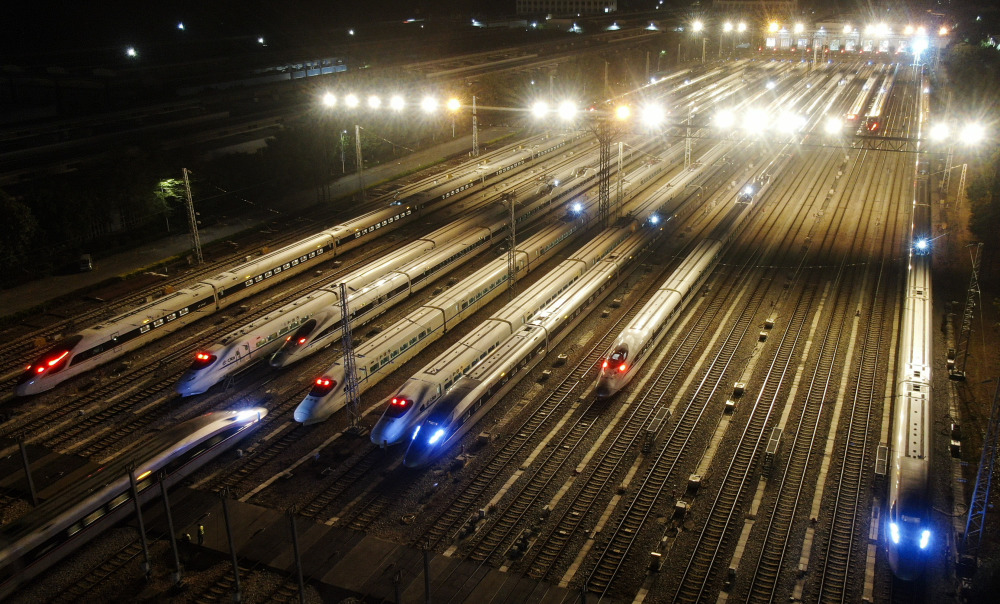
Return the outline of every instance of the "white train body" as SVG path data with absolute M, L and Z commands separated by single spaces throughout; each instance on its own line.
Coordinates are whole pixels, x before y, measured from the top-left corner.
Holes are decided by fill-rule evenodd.
M 312 328 L 312 333 L 329 333 L 340 329 L 339 285 L 338 281 L 329 284 L 231 332 L 206 349 L 197 351 L 192 365 L 179 379 L 176 389 L 183 396 L 200 394 L 224 378 L 262 359 L 266 359 L 293 340 L 301 346 L 307 343 L 304 328 Z M 402 280 L 407 287 L 414 268 L 428 258 L 439 258 L 442 250 L 453 250 L 447 254 L 456 255 L 454 248 L 466 245 L 460 252 L 468 252 L 489 241 L 490 231 L 477 226 L 480 219 L 473 217 L 457 221 L 452 225 L 414 242 L 346 276 L 344 281 L 355 293 L 351 296 L 352 308 L 358 310 L 354 316 L 363 317 L 371 304 L 384 296 L 390 282 L 393 289 Z M 332 338 L 328 338 L 324 345 L 329 344 Z
M 634 318 L 629 323 L 600 362 L 595 393 L 600 398 L 611 397 L 632 380 L 642 362 L 663 338 L 679 311 L 683 309 L 707 278 L 728 242 L 741 231 L 751 213 L 752 203 L 771 181 L 766 171 L 741 188 L 732 207 L 727 214 L 713 229 L 712 233 L 695 247 Z
M 507 147 L 491 157 L 490 172 L 485 172 L 476 164 L 441 179 L 425 180 L 419 188 L 408 189 L 405 198 L 395 201 L 388 207 L 373 211 L 242 264 L 150 303 L 145 304 L 60 341 L 26 367 L 15 388 L 15 395 L 22 396 L 44 392 L 64 381 L 117 358 L 202 317 L 226 307 L 317 264 L 322 260 L 359 246 L 379 235 L 412 221 L 427 211 L 438 209 L 456 195 L 468 195 L 495 178 L 524 170 L 538 158 L 559 150 L 580 137 L 576 134 L 548 139 L 540 135 L 520 144 Z
M 931 364 L 932 344 L 932 308 L 930 256 L 913 254 L 910 260 L 902 320 L 894 403 L 892 447 L 885 537 L 890 567 L 896 576 L 905 580 L 913 580 L 920 576 L 935 544 L 931 511 L 929 476 L 933 441 L 931 404 L 932 400 Z
M 633 260 L 635 256 L 652 238 L 655 229 L 645 229 L 629 235 L 618 247 L 572 283 L 559 295 L 509 337 L 494 346 L 492 340 L 470 344 L 473 349 L 493 350 L 477 358 L 430 409 L 412 431 L 403 463 L 408 467 L 418 468 L 429 465 L 450 445 L 466 433 L 514 383 L 512 378 L 531 367 L 549 351 L 581 317 L 580 313 L 610 285 L 615 284 L 621 268 Z M 605 230 L 615 238 L 620 236 L 622 229 Z

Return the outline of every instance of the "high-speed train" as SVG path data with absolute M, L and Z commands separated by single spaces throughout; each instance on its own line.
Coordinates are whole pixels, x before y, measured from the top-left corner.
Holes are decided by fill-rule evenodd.
M 595 392 L 598 398 L 606 398 L 614 395 L 630 382 L 636 374 L 641 363 L 663 338 L 679 311 L 683 309 L 707 278 L 728 242 L 741 231 L 750 212 L 752 198 L 771 180 L 766 172 L 743 187 L 737 195 L 736 201 L 723 219 L 704 240 L 698 243 L 685 259 L 623 330 L 607 353 L 601 358 Z
M 266 408 L 249 408 L 244 410 L 211 412 L 168 428 L 151 436 L 133 452 L 92 470 L 86 467 L 66 476 L 50 490 L 57 493 L 17 520 L 0 529 L 0 598 L 4 598 L 17 588 L 135 511 L 130 487 L 129 468 L 132 464 L 140 503 L 159 496 L 159 489 L 150 488 L 163 481 L 169 488 L 228 449 L 254 429 L 267 414 Z
M 176 391 L 185 397 L 202 393 L 224 378 L 259 360 L 269 358 L 288 338 L 297 337 L 303 327 L 321 323 L 331 331 L 340 327 L 339 280 L 329 284 L 229 333 L 212 345 L 196 352 L 193 363 L 177 382 Z M 493 234 L 492 229 L 482 226 L 483 218 L 474 216 L 459 220 L 437 231 L 351 273 L 342 280 L 351 292 L 352 312 L 355 318 L 370 317 L 371 304 L 380 300 L 419 289 L 433 273 L 428 273 L 428 260 L 437 265 L 443 254 L 445 260 L 463 259 L 490 242 Z
M 852 105 L 849 109 L 845 117 L 848 122 L 852 124 L 856 123 L 863 114 L 868 105 L 868 101 L 875 89 L 878 76 L 873 75 L 867 79 L 861 90 Z
M 412 431 L 403 462 L 406 467 L 419 468 L 431 464 L 454 442 L 461 438 L 517 381 L 512 378 L 528 370 L 544 357 L 585 314 L 580 314 L 608 287 L 614 284 L 622 268 L 633 260 L 659 229 L 642 229 L 629 235 L 613 253 L 600 260 L 539 312 L 517 328 L 513 335 L 494 345 L 492 340 L 471 344 L 471 348 L 483 350 L 474 367 L 458 377 L 455 382 L 432 407 Z
M 596 175 L 596 170 L 588 166 L 595 160 L 587 153 L 581 153 L 572 161 L 539 180 L 530 181 L 513 190 L 515 197 L 524 199 L 516 205 L 515 226 L 520 229 L 556 208 L 579 192 Z M 415 291 L 449 268 L 468 258 L 465 251 L 456 250 L 450 255 L 443 248 L 440 253 L 421 257 L 418 265 L 399 270 L 398 278 L 383 278 L 377 288 L 369 286 L 349 299 L 352 317 L 364 316 L 367 312 L 370 319 L 373 315 L 367 309 L 375 304 L 381 309 L 387 297 L 378 291 L 399 289 L 392 283 L 416 272 L 409 280 L 409 292 Z M 303 324 L 281 344 L 269 361 L 276 368 L 286 367 L 319 351 L 338 339 L 340 332 L 340 308 L 331 308 L 325 314 Z M 492 206 L 503 211 L 492 221 L 486 224 L 495 239 L 508 228 L 509 214 L 506 208 Z M 468 236 L 468 232 L 452 236 L 451 241 L 457 241 Z
M 61 340 L 27 366 L 15 385 L 15 395 L 22 396 L 44 392 L 66 380 L 117 358 L 183 326 L 228 306 L 315 265 L 320 261 L 361 245 L 379 235 L 412 221 L 426 212 L 439 207 L 455 195 L 515 170 L 523 169 L 537 158 L 562 148 L 580 135 L 573 134 L 548 140 L 539 137 L 538 144 L 526 149 L 514 144 L 490 156 L 503 159 L 487 164 L 488 172 L 478 166 L 430 185 L 424 190 L 385 208 L 373 211 L 237 266 L 229 270 L 131 310 Z
M 930 471 L 933 442 L 932 421 L 932 310 L 930 249 L 927 234 L 930 227 L 927 182 L 924 178 L 918 185 L 918 198 L 925 203 L 915 203 L 910 253 L 899 344 L 893 419 L 891 460 L 885 534 L 889 565 L 896 576 L 904 580 L 913 580 L 921 575 L 931 555 L 935 537 L 931 513 Z
M 383 445 L 401 442 L 419 419 L 462 375 L 509 337 L 581 277 L 600 260 L 612 252 L 627 238 L 628 232 L 623 229 L 609 229 L 596 236 L 587 244 L 519 295 L 509 304 L 485 321 L 411 377 L 390 397 L 389 405 L 371 432 L 372 443 Z
M 388 254 L 351 273 L 339 281 L 327 285 L 237 329 L 206 349 L 197 351 L 193 363 L 177 384 L 177 391 L 184 396 L 202 393 L 223 379 L 267 357 L 272 367 L 282 368 L 307 357 L 340 340 L 342 327 L 340 303 L 340 282 L 348 288 L 352 324 L 356 327 L 370 321 L 405 297 L 425 287 L 446 271 L 461 265 L 487 246 L 498 234 L 506 230 L 509 217 L 508 210 L 494 203 L 475 215 L 461 218 L 422 238 Z M 555 170 L 555 177 L 531 178 L 515 191 L 524 193 L 526 200 L 517 208 L 515 222 L 519 224 L 534 220 L 558 205 L 558 201 L 576 193 L 590 178 L 591 170 L 587 169 L 588 155 L 583 152 Z
M 505 258 L 500 258 L 465 279 L 359 347 L 356 356 L 367 361 L 358 364 L 357 377 L 360 392 L 370 388 L 392 371 L 506 289 L 507 264 Z M 596 199 L 589 195 L 576 198 L 564 219 L 548 227 L 517 246 L 517 271 L 530 270 L 566 244 L 570 236 L 586 228 L 593 219 Z M 295 410 L 294 420 L 309 424 L 323 421 L 347 404 L 343 389 L 345 369 L 339 360 L 316 379 L 312 390 Z M 655 175 L 665 169 L 666 162 L 644 162 L 640 167 L 629 174 L 627 190 L 630 194 L 643 190 Z M 394 419 L 391 414 L 400 410 L 398 406 L 372 430 L 372 439 L 374 443 L 398 442 L 398 438 L 382 431 L 389 424 L 409 425 L 412 409 L 408 406 L 405 413 Z M 640 213 L 650 219 L 652 212 Z M 389 432 L 399 432 L 394 426 Z M 415 406 L 418 411 L 423 405 Z
M 865 115 L 865 127 L 868 132 L 875 133 L 881 129 L 887 116 L 885 115 L 889 98 L 896 78 L 897 64 L 890 73 L 886 75 L 874 98 L 871 105 Z

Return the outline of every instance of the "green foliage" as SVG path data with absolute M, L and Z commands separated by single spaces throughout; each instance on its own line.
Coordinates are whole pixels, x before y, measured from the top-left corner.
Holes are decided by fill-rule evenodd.
M 954 95 L 953 103 L 966 115 L 973 117 L 995 116 L 1000 108 L 1000 52 L 995 48 L 981 44 L 960 43 L 948 47 L 945 61 L 950 89 Z
M 38 227 L 37 221 L 27 206 L 0 190 L 0 214 L 4 219 L 0 224 L 0 270 L 5 272 L 14 270 L 21 265 L 29 258 L 30 244 Z

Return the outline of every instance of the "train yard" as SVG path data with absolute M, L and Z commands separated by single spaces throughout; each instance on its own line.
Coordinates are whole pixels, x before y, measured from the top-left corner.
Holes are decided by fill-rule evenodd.
M 912 284 L 924 261 L 912 243 L 931 228 L 917 155 L 844 144 L 856 135 L 917 139 L 926 123 L 928 81 L 920 66 L 843 60 L 826 64 L 739 60 L 687 70 L 643 91 L 679 116 L 696 106 L 701 122 L 685 137 L 626 128 L 615 218 L 602 224 L 598 210 L 598 145 L 589 131 L 539 131 L 471 162 L 422 176 L 352 212 L 320 216 L 274 236 L 257 258 L 232 255 L 170 280 L 177 293 L 213 286 L 213 303 L 181 312 L 177 325 L 131 349 L 118 343 L 117 321 L 173 321 L 169 300 L 146 288 L 95 308 L 68 307 L 65 320 L 42 329 L 11 328 L 0 368 L 5 375 L 4 457 L 17 458 L 17 439 L 52 457 L 114 468 L 142 455 L 152 437 L 207 413 L 265 408 L 239 442 L 177 481 L 192 500 L 218 494 L 255 509 L 293 512 L 301 525 L 364 535 L 463 562 L 469 573 L 451 578 L 453 594 L 473 589 L 489 570 L 564 590 L 564 599 L 605 598 L 609 601 L 885 601 L 942 597 L 950 527 L 936 516 L 922 519 L 921 573 L 908 583 L 888 545 L 899 540 L 884 517 L 894 507 L 888 483 L 900 477 L 875 463 L 881 445 L 892 445 L 900 355 L 931 357 L 928 333 L 920 351 L 905 324 L 931 325 L 903 302 L 930 289 Z M 140 578 L 144 547 L 133 522 L 108 531 L 30 584 L 8 583 L 14 601 L 140 598 L 167 584 L 171 545 L 162 531 L 148 531 L 156 577 L 149 585 Z M 173 601 L 219 601 L 235 590 L 227 556 L 198 556 L 189 542 L 188 589 L 158 594 Z M 299 596 L 295 577 L 247 552 L 237 552 L 247 600 L 290 601 Z M 339 295 L 340 282 L 350 282 L 352 323 L 361 397 L 357 423 L 347 411 L 343 373 Z M 33 513 L 14 462 L 2 493 L 9 502 L 5 524 Z M 725 112 L 771 119 L 772 129 L 719 130 L 714 118 Z M 310 602 L 330 597 L 326 582 L 319 569 L 306 575 Z M 103 338 L 78 365 L 73 333 Z M 222 301 L 226 296 L 230 274 L 240 277 L 239 303 Z M 202 369 L 219 373 L 194 387 L 177 384 Z M 946 414 L 946 402 L 923 398 L 925 416 Z M 832 115 L 844 119 L 845 129 L 835 137 L 823 129 Z M 932 481 L 922 498 L 940 500 L 945 481 Z M 239 362 L 230 369 L 214 364 L 234 350 Z M 508 261 L 510 216 L 515 216 L 516 238 Z M 52 350 L 35 349 L 39 339 L 58 340 Z M 518 289 L 508 296 L 512 263 Z

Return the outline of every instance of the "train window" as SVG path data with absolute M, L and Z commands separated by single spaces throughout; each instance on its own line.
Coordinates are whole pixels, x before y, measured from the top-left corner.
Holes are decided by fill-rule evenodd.
M 67 537 L 71 537 L 77 533 L 84 528 L 82 521 L 78 521 L 71 526 L 67 531 Z
M 81 521 L 84 526 L 88 526 L 94 522 L 98 519 L 105 515 L 105 509 L 101 508 L 91 513 L 84 517 Z
M 113 510 L 129 500 L 130 498 L 130 493 L 126 492 L 116 497 L 109 502 L 108 506 L 109 510 Z

